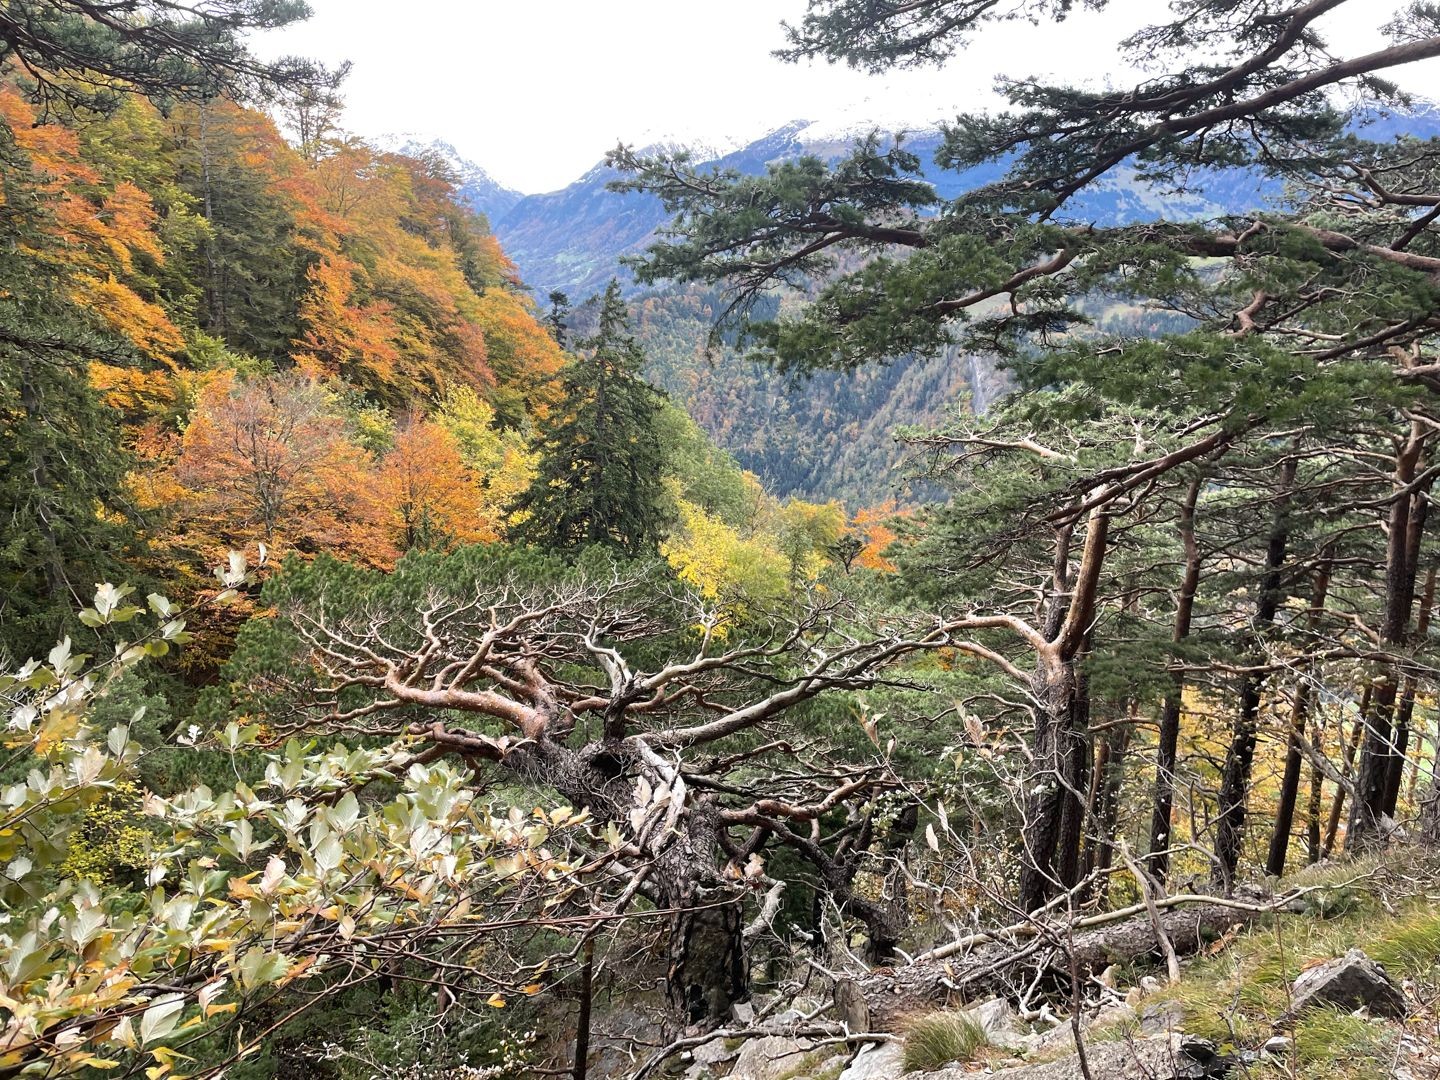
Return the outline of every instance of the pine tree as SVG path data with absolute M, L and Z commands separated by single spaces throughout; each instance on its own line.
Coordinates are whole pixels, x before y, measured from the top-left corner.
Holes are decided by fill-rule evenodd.
M 556 422 L 544 431 L 534 447 L 540 456 L 537 478 L 513 506 L 524 517 L 516 530 L 520 538 L 544 547 L 572 551 L 591 545 L 603 545 L 633 557 L 652 551 L 658 542 L 662 512 L 662 447 L 657 428 L 663 397 L 640 376 L 644 358 L 629 330 L 628 314 L 617 282 L 612 280 L 601 302 L 596 335 L 579 343 L 581 351 L 562 375 L 562 399 L 555 410 Z
M 249 97 L 271 92 L 312 93 L 337 85 L 345 69 L 332 73 L 312 61 L 291 57 L 265 61 L 252 53 L 245 39 L 249 32 L 277 29 L 307 18 L 311 11 L 302 0 L 208 0 L 204 3 L 139 0 L 118 4 L 101 0 L 3 0 L 0 4 L 0 65 L 21 68 L 34 98 L 48 110 L 53 106 L 109 111 L 130 91 L 158 100 L 207 100 L 222 95 Z

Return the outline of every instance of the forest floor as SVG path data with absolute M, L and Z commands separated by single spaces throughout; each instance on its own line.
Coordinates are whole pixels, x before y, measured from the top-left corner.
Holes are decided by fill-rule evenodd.
M 1257 1051 L 1279 1036 L 1290 1039 L 1289 1051 L 1243 1062 L 1238 1076 L 1316 1078 L 1331 1080 L 1440 1080 L 1440 864 L 1391 852 L 1383 861 L 1332 864 L 1303 871 L 1281 884 L 1287 887 L 1331 886 L 1306 895 L 1302 913 L 1282 915 L 1215 943 L 1204 955 L 1184 963 L 1181 982 L 1153 991 L 1144 1000 L 1144 1008 L 1178 1006 L 1180 1031 L 1213 1041 L 1228 1054 Z M 1404 991 L 1409 1010 L 1404 1022 L 1328 1008 L 1309 1008 L 1290 1019 L 1292 985 L 1302 971 L 1357 948 L 1379 963 Z M 1089 1040 L 1124 1038 L 1130 1033 L 1123 1021 L 1106 1030 L 1091 1030 Z M 1136 984 L 1144 972 L 1124 972 Z

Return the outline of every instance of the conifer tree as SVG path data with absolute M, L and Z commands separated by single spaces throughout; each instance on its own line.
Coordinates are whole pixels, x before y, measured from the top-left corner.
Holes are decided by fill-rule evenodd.
M 125 521 L 125 478 L 129 463 L 112 410 L 105 409 L 87 379 L 87 361 L 125 357 L 128 349 L 67 298 L 65 268 L 46 254 L 50 242 L 42 227 L 48 208 L 38 195 L 28 162 L 0 126 L 0 281 L 0 410 L 0 572 L 0 653 L 22 659 L 62 628 L 77 596 L 86 595 L 95 583 L 120 574 L 123 558 L 137 543 L 135 532 Z
M 293 57 L 265 60 L 254 55 L 244 37 L 250 32 L 277 29 L 307 18 L 311 11 L 302 0 L 208 0 L 204 3 L 148 0 L 131 0 L 119 4 L 102 0 L 5 0 L 0 5 L 0 64 L 19 67 L 35 99 L 48 109 L 53 105 L 104 111 L 115 107 L 127 92 L 137 92 L 158 100 L 206 100 L 222 95 L 247 97 L 275 91 L 314 92 L 337 85 L 345 70 L 332 73 L 312 61 Z
M 662 515 L 662 453 L 658 424 L 663 396 L 640 375 L 644 357 L 629 329 L 628 314 L 617 281 L 612 280 L 601 301 L 596 335 L 579 343 L 581 351 L 562 375 L 562 397 L 554 413 L 556 421 L 541 433 L 535 448 L 540 457 L 537 478 L 515 503 L 514 510 L 523 516 L 517 532 L 522 539 L 546 547 L 570 551 L 599 544 L 632 556 L 652 551 L 658 542 Z

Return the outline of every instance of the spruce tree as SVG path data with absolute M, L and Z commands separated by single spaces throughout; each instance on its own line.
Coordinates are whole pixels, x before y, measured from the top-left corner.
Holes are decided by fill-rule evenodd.
M 617 282 L 612 280 L 601 300 L 597 332 L 579 343 L 580 352 L 562 375 L 562 398 L 555 411 L 556 421 L 542 432 L 535 445 L 540 457 L 537 477 L 513 508 L 523 517 L 516 534 L 522 539 L 546 548 L 569 551 L 600 544 L 632 557 L 653 551 L 661 533 L 663 484 L 661 478 L 663 457 L 658 425 L 663 396 L 642 378 L 643 355 L 629 329 L 628 314 Z
M 50 207 L 39 197 L 33 171 L 4 128 L 0 126 L 0 282 L 0 422 L 0 604 L 0 655 L 22 660 L 60 633 L 80 601 L 92 595 L 96 582 L 135 579 L 125 560 L 139 546 L 124 488 L 131 462 L 123 447 L 115 412 L 105 407 L 86 376 L 90 361 L 134 362 L 126 346 L 67 298 L 68 275 L 42 226 Z

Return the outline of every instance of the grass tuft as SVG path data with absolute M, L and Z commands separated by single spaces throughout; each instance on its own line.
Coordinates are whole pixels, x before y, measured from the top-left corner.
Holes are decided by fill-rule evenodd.
M 903 1068 L 905 1072 L 925 1072 L 936 1071 L 951 1063 L 970 1061 L 990 1043 L 982 1026 L 962 1012 L 944 1011 L 925 1015 L 910 1022 L 905 1034 L 903 1056 Z

